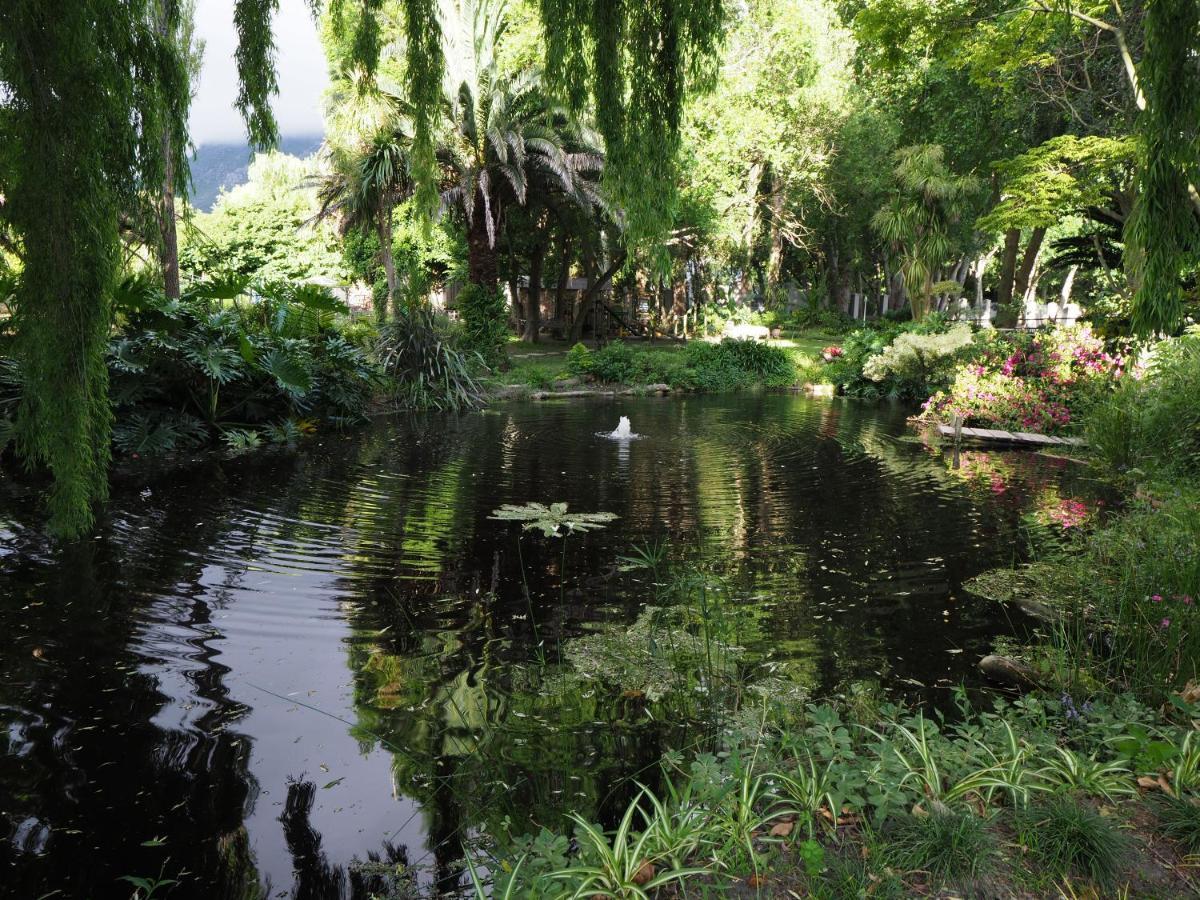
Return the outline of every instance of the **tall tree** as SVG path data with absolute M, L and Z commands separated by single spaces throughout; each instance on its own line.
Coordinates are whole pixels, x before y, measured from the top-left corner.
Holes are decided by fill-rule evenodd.
M 935 275 L 939 267 L 945 264 L 955 249 L 951 232 L 952 227 L 960 218 L 970 196 L 978 187 L 978 180 L 970 175 L 954 175 L 946 166 L 942 148 L 937 145 L 916 145 L 897 150 L 894 174 L 897 185 L 892 197 L 874 216 L 872 224 L 882 237 L 891 244 L 900 257 L 906 284 L 910 293 L 914 320 L 921 320 L 930 309 Z
M 178 299 L 180 295 L 179 243 L 177 230 L 175 153 L 171 128 L 164 128 L 159 136 L 163 165 L 163 178 L 157 213 L 159 233 L 159 257 L 166 297 Z M 204 49 L 204 41 L 195 37 L 195 0 L 157 0 L 155 27 L 160 40 L 166 45 L 174 44 L 186 67 L 189 85 L 188 102 L 192 99 L 194 87 L 198 80 Z
M 1126 239 L 1137 251 L 1127 255 L 1134 269 L 1135 294 L 1133 312 L 1133 328 L 1141 334 L 1170 333 L 1179 327 L 1184 315 L 1181 272 L 1188 257 L 1200 252 L 1200 229 L 1197 218 L 1200 202 L 1195 185 L 1200 182 L 1200 66 L 1200 3 L 1195 0 L 1149 0 L 1145 20 L 1145 48 L 1140 69 L 1140 84 L 1145 96 L 1145 107 L 1138 117 L 1137 136 L 1139 143 L 1138 198 L 1134 213 L 1126 229 Z
M 331 172 L 322 178 L 318 195 L 320 203 L 317 219 L 337 216 L 342 231 L 374 229 L 379 241 L 379 262 L 384 270 L 387 288 L 384 309 L 395 309 L 398 282 L 393 247 L 393 223 L 396 206 L 414 195 L 415 185 L 411 170 L 412 136 L 401 104 L 397 103 L 391 126 L 379 131 L 366 143 L 348 152 L 333 148 L 328 155 Z
M 541 88 L 541 73 L 530 69 L 511 76 L 499 68 L 496 53 L 504 24 L 504 0 L 462 0 L 459 19 L 455 20 L 447 38 L 447 92 L 450 110 L 450 126 L 436 153 L 448 186 L 443 192 L 443 202 L 461 215 L 467 229 L 468 281 L 492 293 L 497 289 L 499 276 L 497 239 L 506 204 L 526 205 L 531 191 L 555 189 L 573 195 L 585 189 L 578 173 L 599 152 L 570 154 L 565 119 L 548 102 Z

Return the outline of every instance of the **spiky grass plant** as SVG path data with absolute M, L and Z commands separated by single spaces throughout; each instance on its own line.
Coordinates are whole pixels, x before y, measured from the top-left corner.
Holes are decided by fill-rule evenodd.
M 996 839 L 988 829 L 986 820 L 972 814 L 963 814 L 951 811 L 936 811 L 922 816 L 907 814 L 898 817 L 883 833 L 882 855 L 894 869 L 910 872 L 925 872 L 934 877 L 953 883 L 971 882 L 991 871 L 994 866 L 997 852 Z
M 1129 843 L 1127 836 L 1111 821 L 1090 805 L 1070 794 L 1051 794 L 1017 813 L 1014 820 L 1019 840 L 1035 857 L 1047 873 L 1057 877 L 1079 875 L 1105 887 L 1113 885 L 1120 871 Z
M 1152 798 L 1151 804 L 1157 816 L 1160 831 L 1173 840 L 1189 855 L 1200 854 L 1200 800 L 1194 797 L 1172 797 L 1164 794 Z

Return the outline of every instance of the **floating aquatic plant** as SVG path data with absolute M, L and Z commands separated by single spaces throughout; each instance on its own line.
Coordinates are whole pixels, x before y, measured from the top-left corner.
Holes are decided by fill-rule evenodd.
M 614 514 L 607 512 L 583 513 L 569 513 L 567 503 L 553 503 L 548 506 L 533 501 L 520 506 L 506 504 L 493 511 L 489 518 L 494 520 L 520 522 L 525 530 L 540 529 L 546 537 L 564 536 L 573 533 L 600 529 L 618 517 Z

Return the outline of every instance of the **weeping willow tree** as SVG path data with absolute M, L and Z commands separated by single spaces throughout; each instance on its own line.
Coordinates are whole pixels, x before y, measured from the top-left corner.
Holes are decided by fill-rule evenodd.
M 681 120 L 688 95 L 713 84 L 726 18 L 725 0 L 539 0 L 547 41 L 546 71 L 549 84 L 558 86 L 575 109 L 593 102 L 598 129 L 606 142 L 605 183 L 617 206 L 624 210 L 626 240 L 632 245 L 657 243 L 672 223 L 676 209 L 675 182 Z
M 171 35 L 177 0 L 3 0 L 0 4 L 0 93 L 5 141 L 15 148 L 2 214 L 18 243 L 21 273 L 16 302 L 16 351 L 25 385 L 17 423 L 17 447 L 29 466 L 46 468 L 55 480 L 48 496 L 52 530 L 63 536 L 79 535 L 91 528 L 97 503 L 106 498 L 112 414 L 108 403 L 105 346 L 110 326 L 110 299 L 120 264 L 119 221 L 162 190 L 168 172 L 180 196 L 186 196 L 188 77 L 185 57 Z M 629 218 L 631 240 L 662 230 L 669 221 L 679 128 L 687 92 L 711 77 L 724 18 L 723 0 L 653 0 L 643 3 L 541 0 L 551 78 L 578 108 L 594 101 L 601 131 L 609 147 L 608 177 Z M 440 111 L 444 64 L 437 0 L 308 0 L 315 14 L 327 10 L 349 36 L 350 60 L 369 76 L 379 63 L 383 17 L 396 5 L 405 35 L 405 85 L 413 113 L 412 172 L 419 202 L 431 210 L 437 198 L 434 132 Z M 278 134 L 270 102 L 277 89 L 272 21 L 279 0 L 236 0 L 234 9 L 240 89 L 237 99 L 252 145 L 270 147 Z
M 1194 186 L 1200 182 L 1200 8 L 1199 0 L 1149 0 L 1144 19 L 1145 49 L 1139 68 L 1140 85 L 1146 99 L 1138 120 L 1139 155 L 1137 204 L 1125 236 L 1136 252 L 1128 254 L 1137 288 L 1133 308 L 1134 332 L 1144 335 L 1174 332 L 1182 322 L 1184 305 L 1181 273 L 1200 242 L 1200 199 Z
M 7 108 L 2 138 L 18 150 L 12 156 L 4 214 L 17 236 L 21 273 L 15 297 L 15 351 L 24 386 L 16 423 L 17 448 L 30 466 L 46 466 L 55 477 L 48 501 L 55 531 L 75 535 L 90 527 L 94 502 L 106 497 L 111 419 L 104 352 L 110 321 L 108 301 L 120 262 L 119 220 L 144 206 L 146 190 L 161 191 L 168 165 L 162 154 L 162 135 L 170 135 L 177 189 L 185 189 L 186 113 L 189 91 L 186 64 L 174 42 L 161 38 L 161 0 L 81 0 L 52 4 L 34 0 L 6 0 L 0 7 L 0 99 Z M 178 14 L 172 3 L 164 8 L 168 18 Z

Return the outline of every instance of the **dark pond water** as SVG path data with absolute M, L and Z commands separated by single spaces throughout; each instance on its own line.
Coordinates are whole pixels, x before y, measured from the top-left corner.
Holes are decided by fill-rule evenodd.
M 789 684 L 820 697 L 863 678 L 895 693 L 935 700 L 965 678 L 994 638 L 1022 626 L 961 586 L 981 570 L 1019 558 L 1030 541 L 1089 515 L 1080 473 L 1067 462 L 1022 454 L 968 453 L 959 468 L 905 435 L 904 410 L 770 395 L 563 405 L 510 405 L 454 420 L 384 421 L 363 434 L 315 440 L 300 452 L 244 456 L 117 487 L 107 522 L 95 540 L 54 552 L 38 533 L 32 499 L 4 499 L 0 525 L 0 894 L 17 897 L 129 897 L 122 875 L 176 878 L 170 897 L 349 896 L 366 877 L 353 860 L 405 858 L 445 885 L 456 879 L 462 837 L 474 829 L 558 824 L 567 809 L 599 816 L 622 780 L 650 766 L 680 735 L 623 702 L 611 685 L 550 679 L 544 653 L 576 635 L 634 623 L 651 590 L 645 573 L 621 571 L 617 559 L 639 541 L 669 537 L 675 568 L 720 577 L 739 621 L 739 642 Z M 498 505 L 532 500 L 618 514 L 612 526 L 568 541 L 564 584 L 562 541 L 517 536 L 516 526 L 488 519 Z M 620 444 L 597 436 L 625 413 L 642 439 Z

